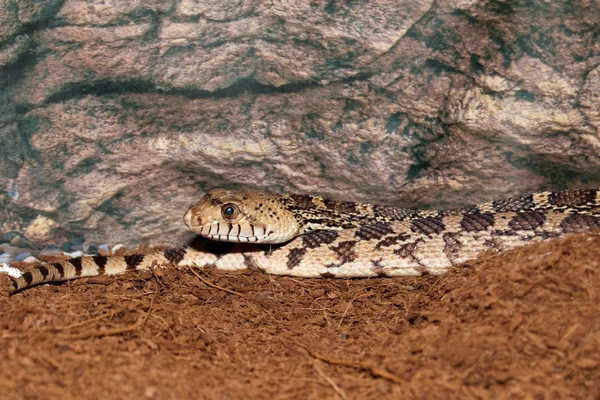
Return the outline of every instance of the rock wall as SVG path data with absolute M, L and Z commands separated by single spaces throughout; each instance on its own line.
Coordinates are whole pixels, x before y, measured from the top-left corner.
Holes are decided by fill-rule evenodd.
M 248 0 L 62 1 L 0 1 L 0 230 L 25 232 L 38 242 L 56 242 L 75 233 L 90 241 L 174 243 L 189 236 L 181 220 L 184 210 L 208 189 L 218 186 L 312 193 L 338 198 L 415 207 L 451 207 L 538 190 L 600 186 L 600 3 L 592 1 L 494 1 L 476 0 L 284 1 L 264 2 Z

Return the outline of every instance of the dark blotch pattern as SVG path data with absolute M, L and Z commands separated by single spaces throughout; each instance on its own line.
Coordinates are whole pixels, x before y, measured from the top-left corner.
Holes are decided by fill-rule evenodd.
M 414 232 L 427 235 L 439 234 L 445 230 L 445 226 L 441 218 L 436 218 L 432 217 L 430 218 L 426 218 L 416 219 L 411 221 L 411 230 Z
M 338 235 L 337 231 L 319 231 L 303 235 L 302 238 L 303 244 L 306 248 L 311 249 L 316 248 L 323 244 L 329 244 L 333 242 L 337 239 Z
M 320 276 L 323 278 L 329 279 L 337 277 L 335 275 L 329 272 L 323 272 L 325 273 L 320 273 Z
M 600 232 L 600 217 L 582 214 L 573 214 L 565 218 L 560 224 L 561 230 L 565 233 L 588 233 L 593 232 L 595 233 Z
M 401 256 L 399 257 L 410 258 L 414 258 L 413 255 L 414 252 L 420 239 L 415 242 L 413 242 L 407 243 L 403 245 L 398 249 L 394 250 L 394 254 Z
M 33 282 L 33 274 L 30 272 L 32 271 L 27 271 L 21 276 L 26 283 L 27 285 L 31 285 Z
M 410 238 L 410 234 L 401 233 L 401 234 L 390 236 L 383 239 L 377 243 L 375 247 L 376 249 L 380 249 L 382 247 L 389 247 L 394 245 L 398 243 L 404 242 Z
M 107 257 L 105 256 L 99 255 L 95 255 L 97 256 L 93 256 L 93 261 L 94 261 L 98 268 L 98 273 L 101 274 L 99 275 L 104 274 L 107 261 Z
M 494 223 L 494 215 L 489 213 L 471 213 L 463 215 L 460 225 L 464 231 L 469 232 L 474 232 L 485 231 L 489 229 Z
M 60 277 L 64 277 L 64 269 L 62 264 L 57 262 L 58 263 L 52 263 L 51 266 L 55 268 L 57 271 Z
M 185 255 L 186 251 L 186 249 L 182 247 L 178 247 L 180 248 L 173 248 L 165 250 L 164 253 L 165 258 L 171 263 L 175 265 L 179 264 L 183 259 Z
M 37 267 L 37 269 L 41 274 L 44 279 L 49 275 L 49 271 L 47 267 L 43 265 L 41 265 Z
M 352 202 L 342 202 L 329 199 L 324 199 L 323 202 L 327 209 L 337 212 L 346 213 L 356 213 L 357 211 L 356 207 L 356 203 Z
M 556 232 L 538 231 L 540 232 L 536 232 L 534 236 L 537 237 L 541 238 L 544 240 L 550 239 L 553 238 L 557 238 L 561 235 L 560 234 Z
M 249 268 L 247 269 L 256 270 L 261 270 L 261 269 L 252 256 L 247 254 L 243 254 L 245 265 Z
M 143 260 L 144 259 L 144 255 L 140 254 L 136 254 L 132 255 L 124 256 L 124 259 L 127 265 L 127 270 L 132 270 L 136 268 Z
M 375 260 L 371 260 L 372 265 L 371 270 L 380 277 L 385 277 L 388 275 L 387 274 L 383 268 L 383 265 L 381 265 L 381 258 Z
M 448 232 L 441 235 L 444 242 L 444 247 L 443 251 L 447 256 L 450 261 L 454 260 L 457 256 L 462 247 L 462 244 L 459 239 L 460 237 L 460 233 Z
M 339 202 L 336 201 L 331 199 L 323 199 L 323 204 L 324 202 L 325 207 L 331 210 L 334 210 L 339 208 Z
M 369 240 L 374 239 L 378 240 L 389 234 L 393 233 L 393 229 L 389 223 L 380 222 L 372 225 L 363 226 L 357 229 L 355 233 L 356 237 L 362 240 Z
M 288 256 L 287 267 L 288 269 L 292 269 L 299 265 L 303 257 L 306 252 L 306 248 L 295 248 L 290 250 Z
M 350 202 L 345 202 L 340 204 L 340 209 L 344 211 L 344 212 L 348 212 L 353 213 L 357 212 L 356 203 Z
M 356 241 L 342 241 L 336 246 L 330 249 L 339 257 L 340 261 L 340 265 L 350 262 L 354 260 L 356 256 L 353 249 L 357 243 Z
M 503 250 L 504 246 L 501 240 L 498 240 L 498 238 L 494 236 L 489 239 L 484 240 L 484 244 L 487 248 L 495 251 L 499 251 Z
M 596 194 L 596 190 L 573 190 L 569 191 L 559 191 L 551 193 L 548 197 L 548 203 L 558 207 L 573 207 L 589 205 L 593 205 L 595 202 Z
M 295 202 L 294 208 L 302 210 L 310 210 L 314 209 L 315 205 L 313 202 L 313 197 L 308 195 L 294 194 L 289 194 L 290 198 Z
M 75 274 L 76 276 L 80 276 L 82 271 L 82 262 L 80 257 L 76 257 L 78 258 L 72 258 L 67 261 L 72 264 L 74 266 L 75 270 Z
M 533 200 L 533 195 L 526 195 L 528 196 L 515 197 L 499 200 L 493 201 L 492 204 L 494 211 L 501 213 L 502 212 L 513 212 L 532 209 L 536 206 Z
M 406 220 L 412 218 L 416 218 L 418 215 L 418 210 L 396 208 L 394 207 L 379 205 L 373 205 L 372 208 L 374 216 L 390 220 L 399 221 Z
M 504 230 L 495 229 L 492 233 L 493 235 L 501 237 L 514 236 L 518 236 L 518 233 L 512 229 L 508 229 Z
M 544 214 L 540 212 L 533 211 L 524 212 L 518 213 L 509 221 L 508 225 L 511 229 L 518 230 L 535 230 L 544 224 L 546 218 Z

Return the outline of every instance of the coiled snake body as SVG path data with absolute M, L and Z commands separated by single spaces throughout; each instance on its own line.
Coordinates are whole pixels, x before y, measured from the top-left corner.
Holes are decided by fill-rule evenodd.
M 197 240 L 192 245 L 125 256 L 85 256 L 51 264 L 45 263 L 34 266 L 13 282 L 12 292 L 45 282 L 53 282 L 92 276 L 117 274 L 132 270 L 140 270 L 163 265 L 211 267 L 227 270 L 256 269 L 271 274 L 311 278 L 344 278 L 414 276 L 445 273 L 448 268 L 478 257 L 484 250 L 501 251 L 573 233 L 600 234 L 600 190 L 575 190 L 540 193 L 484 203 L 456 210 L 438 211 L 420 211 L 375 205 L 334 201 L 315 196 L 250 192 L 234 192 L 217 189 L 210 192 L 186 212 L 183 220 L 195 232 L 210 239 Z

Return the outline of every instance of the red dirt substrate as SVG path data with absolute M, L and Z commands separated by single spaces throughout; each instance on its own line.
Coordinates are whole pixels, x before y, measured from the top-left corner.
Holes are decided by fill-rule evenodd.
M 68 399 L 206 399 L 229 398 L 275 399 L 372 398 L 599 398 L 600 392 L 600 237 L 579 236 L 528 247 L 467 264 L 442 277 L 347 280 L 307 280 L 269 276 L 258 273 L 228 273 L 212 270 L 197 271 L 169 269 L 116 277 L 104 277 L 33 288 L 12 296 L 0 295 L 0 394 L 1 399 L 45 398 Z M 0 282 L 8 288 L 8 278 L 2 275 Z

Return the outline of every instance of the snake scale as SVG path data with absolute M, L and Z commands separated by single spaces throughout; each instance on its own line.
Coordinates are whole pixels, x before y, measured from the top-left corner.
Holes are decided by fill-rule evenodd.
M 415 210 L 368 204 L 336 201 L 308 195 L 238 192 L 216 189 L 208 193 L 185 213 L 184 222 L 195 232 L 205 237 L 190 245 L 123 256 L 83 256 L 59 262 L 35 264 L 13 282 L 12 293 L 43 282 L 53 282 L 100 275 L 112 275 L 164 265 L 210 267 L 226 270 L 256 269 L 271 274 L 311 278 L 345 278 L 437 275 L 445 273 L 448 268 L 476 258 L 484 251 L 501 251 L 574 233 L 600 234 L 600 190 L 571 190 L 539 193 L 489 202 L 454 210 Z

